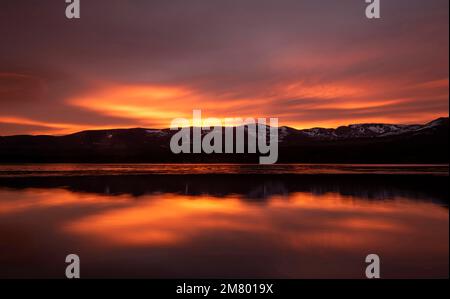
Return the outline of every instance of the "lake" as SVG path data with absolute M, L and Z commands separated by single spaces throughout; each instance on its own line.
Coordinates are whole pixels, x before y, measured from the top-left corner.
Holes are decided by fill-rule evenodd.
M 385 278 L 448 278 L 449 254 L 448 165 L 317 165 L 305 164 L 264 166 L 256 165 L 215 165 L 81 164 L 60 164 L 46 165 L 29 164 L 25 165 L 0 165 L 0 278 L 65 278 L 66 255 L 74 253 L 81 257 L 81 278 L 365 278 L 366 255 L 374 253 L 381 257 L 381 275 Z

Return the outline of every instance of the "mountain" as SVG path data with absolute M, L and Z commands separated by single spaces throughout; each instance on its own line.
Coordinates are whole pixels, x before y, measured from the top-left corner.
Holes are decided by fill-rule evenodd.
M 348 126 L 342 126 L 336 129 L 329 129 L 317 128 L 302 130 L 300 132 L 310 137 L 325 140 L 337 140 L 357 138 L 362 138 L 385 137 L 404 134 L 407 133 L 414 133 L 420 134 L 426 130 L 441 126 L 445 126 L 446 122 L 448 123 L 448 118 L 440 118 L 424 125 L 399 125 L 376 123 L 360 124 L 356 124 Z
M 302 130 L 286 127 L 279 127 L 279 163 L 448 163 L 448 136 L 449 118 L 440 118 L 423 125 L 400 125 L 373 123 L 344 126 L 335 129 L 317 128 Z M 180 163 L 184 162 L 195 163 L 257 163 L 260 154 L 172 154 L 169 146 L 171 137 L 177 132 L 166 129 L 158 130 L 152 129 L 136 128 L 134 129 L 120 129 L 85 131 L 63 136 L 31 136 L 25 135 L 0 137 L 0 163 L 112 163 Z

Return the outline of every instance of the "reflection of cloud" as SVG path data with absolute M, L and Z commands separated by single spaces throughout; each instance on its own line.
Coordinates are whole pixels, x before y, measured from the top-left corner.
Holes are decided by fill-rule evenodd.
M 66 226 L 66 230 L 73 233 L 93 235 L 100 239 L 120 245 L 166 245 L 187 242 L 196 237 L 204 231 L 212 230 L 216 231 L 227 230 L 235 231 L 240 230 L 245 231 L 258 229 L 255 223 L 248 222 L 244 219 L 236 221 L 238 217 L 245 213 L 248 217 L 252 217 L 251 209 L 237 199 L 230 199 L 225 201 L 204 197 L 200 200 L 192 200 L 185 197 L 175 195 L 173 199 L 156 198 L 150 202 L 146 202 L 122 209 L 112 210 L 103 214 L 91 216 Z M 110 234 L 107 232 L 115 232 Z
M 151 201 L 144 200 L 134 205 L 110 210 L 72 222 L 64 227 L 65 231 L 118 246 L 179 246 L 197 241 L 210 233 L 218 236 L 229 233 L 243 233 L 256 236 L 261 235 L 270 240 L 278 240 L 290 247 L 298 249 L 326 247 L 347 250 L 357 247 L 379 246 L 393 235 L 407 234 L 419 228 L 414 225 L 416 217 L 445 222 L 448 218 L 446 211 L 426 203 L 416 203 L 412 205 L 409 201 L 398 200 L 380 203 L 360 201 L 330 193 L 318 197 L 307 193 L 297 193 L 288 198 L 274 198 L 267 204 L 262 205 L 247 203 L 236 198 L 229 198 L 224 200 L 203 196 L 195 200 L 181 195 L 150 196 Z
M 71 206 L 88 206 L 97 205 L 101 206 L 116 205 L 126 202 L 125 196 L 122 200 L 120 197 L 111 202 L 111 199 L 105 196 L 92 195 L 88 194 L 78 194 L 62 189 L 52 189 L 48 190 L 34 189 L 28 189 L 22 192 L 19 199 L 17 197 L 17 192 L 5 190 L 0 190 L 0 215 L 5 215 L 33 211 L 41 209 L 66 207 Z
M 272 197 L 266 202 L 245 202 L 238 195 L 219 198 L 206 196 L 190 197 L 167 193 L 136 198 L 131 196 L 111 196 L 76 193 L 61 189 L 44 190 L 40 189 L 13 190 L 2 188 L 0 192 L 0 234 L 2 253 L 0 260 L 4 266 L 0 271 L 0 276 L 29 277 L 60 277 L 59 265 L 68 250 L 79 252 L 86 264 L 85 277 L 131 277 L 178 278 L 183 277 L 238 278 L 331 278 L 364 277 L 364 257 L 370 252 L 378 252 L 386 263 L 383 273 L 384 278 L 427 277 L 448 277 L 448 209 L 429 202 L 396 198 L 389 201 L 368 201 L 332 193 L 317 195 L 302 192 L 283 197 Z M 30 264 L 40 266 L 29 268 Z

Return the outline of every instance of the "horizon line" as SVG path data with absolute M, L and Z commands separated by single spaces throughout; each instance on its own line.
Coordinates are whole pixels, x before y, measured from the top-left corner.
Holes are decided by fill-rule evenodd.
M 131 130 L 135 129 L 150 130 L 159 130 L 161 131 L 166 130 L 170 130 L 170 127 L 157 128 L 155 127 L 152 128 L 148 127 L 141 127 L 127 127 L 101 128 L 95 129 L 95 128 L 76 131 L 70 133 L 62 134 L 22 134 L 4 135 L 0 135 L 0 137 L 30 136 L 36 136 L 34 137 L 43 136 L 47 136 L 58 137 L 67 136 L 83 132 L 103 131 L 116 130 Z M 425 125 L 431 123 L 440 119 L 449 119 L 449 115 L 438 117 L 424 123 L 391 123 L 377 122 L 357 123 L 353 123 L 345 124 L 334 127 L 319 127 L 297 128 L 292 126 L 282 125 L 278 126 L 278 128 L 289 128 L 300 131 L 320 128 L 323 129 L 336 129 L 342 127 L 346 127 L 354 125 L 380 124 L 387 125 Z M 227 127 L 231 127 L 236 128 L 241 126 L 245 126 L 248 124 L 239 125 L 227 126 L 221 125 L 222 128 Z M 194 126 L 190 125 L 189 128 L 199 127 L 198 126 Z

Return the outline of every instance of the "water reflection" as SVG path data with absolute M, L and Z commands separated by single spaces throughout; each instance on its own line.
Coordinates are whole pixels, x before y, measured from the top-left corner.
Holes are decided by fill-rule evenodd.
M 364 277 L 364 256 L 374 252 L 382 257 L 383 277 L 448 277 L 448 250 L 449 238 L 448 199 L 446 191 L 446 178 L 404 177 L 281 176 L 274 177 L 268 176 L 175 176 L 170 179 L 165 176 L 116 177 L 28 178 L 0 179 L 0 277 L 64 277 L 64 257 L 69 253 L 78 253 L 82 260 L 83 277 L 214 278 L 260 277 L 265 278 L 329 278 Z
M 0 178 L 0 187 L 20 190 L 30 188 L 42 189 L 55 188 L 61 188 L 80 193 L 92 193 L 111 196 L 130 195 L 137 197 L 154 194 L 171 193 L 196 197 L 202 195 L 218 197 L 226 197 L 238 194 L 242 199 L 260 201 L 276 195 L 287 195 L 298 192 L 307 192 L 320 195 L 332 192 L 348 196 L 360 197 L 370 200 L 389 200 L 396 196 L 435 201 L 447 205 L 449 196 L 447 184 L 448 176 L 414 175 L 359 175 L 354 174 L 338 175 L 334 174 L 314 175 L 300 175 L 292 174 L 276 175 L 262 173 L 264 174 L 208 174 L 186 175 L 147 175 L 57 176 L 9 177 Z
M 18 176 L 22 177 L 49 176 L 124 175 L 136 174 L 145 175 L 153 174 L 162 175 L 182 174 L 186 175 L 201 174 L 262 174 L 300 174 L 411 174 L 448 175 L 449 169 L 449 164 L 278 164 L 270 165 L 248 164 L 22 164 L 4 164 L 0 166 L 0 178 L 5 177 Z

